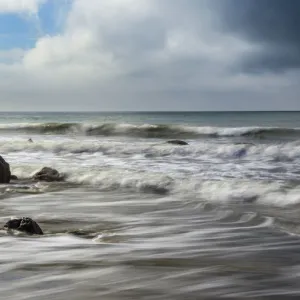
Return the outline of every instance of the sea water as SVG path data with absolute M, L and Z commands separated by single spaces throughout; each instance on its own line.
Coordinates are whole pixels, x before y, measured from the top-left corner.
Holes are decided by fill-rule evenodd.
M 39 223 L 45 234 L 37 237 L 0 230 L 0 294 L 2 299 L 87 299 L 297 299 L 300 295 L 299 279 L 300 271 L 300 112 L 186 112 L 99 113 L 0 113 L 0 153 L 10 165 L 12 173 L 20 179 L 1 186 L 0 222 L 3 224 L 12 217 L 29 216 Z M 65 176 L 65 182 L 34 182 L 31 177 L 44 166 L 55 168 Z M 186 146 L 166 143 L 174 139 L 188 142 Z

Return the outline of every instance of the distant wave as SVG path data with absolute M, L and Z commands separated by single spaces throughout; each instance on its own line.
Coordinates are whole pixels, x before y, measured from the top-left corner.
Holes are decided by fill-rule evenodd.
M 140 125 L 130 124 L 109 123 L 97 124 L 71 123 L 22 123 L 20 124 L 0 124 L 0 132 L 20 132 L 36 134 L 67 134 L 65 135 L 75 134 L 93 136 L 122 136 L 148 138 L 160 138 L 164 139 L 179 138 L 183 139 L 224 137 L 245 137 L 262 139 L 267 138 L 294 137 L 300 137 L 300 128 L 259 127 L 204 127 L 177 125 L 147 124 Z
M 15 124 L 0 124 L 0 131 L 5 132 L 15 132 L 13 131 L 20 132 L 30 133 L 45 134 L 68 134 L 68 133 L 80 131 L 80 127 L 81 127 L 80 123 L 17 123 Z
M 75 138 L 61 139 L 44 139 L 40 137 L 29 144 L 25 138 L 4 139 L 0 139 L 0 153 L 5 156 L 20 152 L 25 153 L 30 156 L 43 155 L 53 153 L 62 157 L 70 155 L 77 157 L 96 154 L 114 158 L 121 158 L 128 157 L 136 160 L 143 159 L 160 158 L 158 157 L 170 158 L 201 159 L 206 160 L 209 153 L 210 159 L 237 159 L 237 153 L 245 151 L 245 158 L 250 159 L 261 159 L 277 161 L 291 161 L 300 159 L 300 141 L 294 141 L 283 143 L 271 143 L 241 142 L 230 141 L 229 143 L 225 143 L 212 140 L 194 141 L 188 146 L 183 147 L 166 143 L 165 140 L 157 141 L 148 140 L 132 143 L 127 141 L 109 140 L 101 140 L 97 141 L 84 138 L 82 139 Z

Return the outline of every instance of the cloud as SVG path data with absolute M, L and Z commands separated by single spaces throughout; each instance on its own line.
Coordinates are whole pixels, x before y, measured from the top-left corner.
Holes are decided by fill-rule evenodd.
M 38 40 L 34 48 L 26 53 L 23 60 L 25 67 L 29 70 L 66 70 L 70 70 L 70 75 L 74 75 L 74 68 L 81 70 L 83 77 L 88 78 L 88 73 L 96 75 L 100 78 L 109 79 L 128 75 L 131 80 L 136 74 L 148 74 L 157 72 L 168 75 L 174 68 L 184 70 L 187 62 L 191 71 L 184 74 L 188 76 L 196 74 L 192 62 L 203 70 L 209 63 L 218 67 L 228 65 L 233 57 L 249 46 L 230 37 L 208 32 L 207 8 L 202 4 L 202 10 L 198 11 L 198 16 L 202 17 L 200 22 L 196 17 L 191 23 L 191 9 L 180 1 L 168 1 L 163 2 L 156 0 L 92 0 L 88 1 L 82 0 L 75 0 L 66 22 L 64 31 L 60 34 L 55 36 L 45 36 Z M 175 79 L 174 86 L 179 83 Z M 222 51 L 225 46 L 227 51 Z
M 68 4 L 69 11 L 63 13 L 65 20 L 61 23 L 61 32 L 38 37 L 34 46 L 27 50 L 13 50 L 0 53 L 0 90 L 3 99 L 10 99 L 3 103 L 3 109 L 50 110 L 181 110 L 264 109 L 268 107 L 282 109 L 289 105 L 290 110 L 298 105 L 294 100 L 299 88 L 296 80 L 299 76 L 296 70 L 287 72 L 285 78 L 276 73 L 252 74 L 255 65 L 259 63 L 264 66 L 277 62 L 270 53 L 278 58 L 277 50 L 265 52 L 264 41 L 247 33 L 251 29 L 235 29 L 234 16 L 234 1 L 194 0 L 74 0 Z M 268 53 L 269 64 L 262 53 Z M 237 6 L 237 14 L 241 14 L 241 8 Z M 232 72 L 237 66 L 240 72 Z M 284 96 L 286 102 L 280 100 Z M 9 59 L 9 64 L 4 62 Z
M 292 0 L 261 0 L 257 1 L 249 0 L 228 0 L 226 1 L 213 1 L 214 8 L 220 13 L 221 20 L 219 24 L 222 31 L 228 34 L 236 36 L 238 38 L 246 40 L 253 45 L 252 50 L 247 52 L 242 58 L 240 62 L 240 67 L 247 72 L 282 72 L 291 69 L 300 68 L 300 34 L 299 36 L 300 20 L 299 16 L 300 8 L 300 2 Z
M 39 6 L 45 2 L 47 1 L 45 0 L 0 0 L 0 13 L 28 13 L 35 14 L 38 12 Z
M 25 52 L 23 49 L 15 48 L 8 51 L 6 51 L 0 50 L 0 62 L 5 63 L 13 63 L 18 62 L 22 60 Z

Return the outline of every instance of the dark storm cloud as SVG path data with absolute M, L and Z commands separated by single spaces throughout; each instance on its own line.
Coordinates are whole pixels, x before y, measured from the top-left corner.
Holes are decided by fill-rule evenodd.
M 241 64 L 242 70 L 250 72 L 262 72 L 266 71 L 279 72 L 294 68 L 300 68 L 300 36 L 299 32 L 300 26 L 300 1 L 294 0 L 213 0 L 213 4 L 214 10 L 218 12 L 220 17 L 219 24 L 224 31 L 246 40 L 252 44 L 254 50 L 246 53 Z

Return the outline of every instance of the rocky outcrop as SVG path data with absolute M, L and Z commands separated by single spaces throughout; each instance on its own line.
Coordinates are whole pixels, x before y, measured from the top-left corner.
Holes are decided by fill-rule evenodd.
M 33 177 L 34 180 L 51 182 L 56 181 L 62 181 L 64 180 L 64 176 L 59 173 L 56 169 L 53 169 L 48 167 L 44 167 L 43 169 L 36 173 Z
M 21 232 L 24 232 L 31 235 L 35 234 L 39 235 L 43 235 L 43 232 L 39 225 L 33 220 L 31 218 L 27 217 L 22 217 L 24 218 L 14 219 L 13 219 L 7 222 L 4 226 L 5 229 L 10 230 L 17 230 Z
M 188 143 L 184 141 L 180 140 L 169 140 L 171 141 L 167 141 L 167 143 L 177 145 L 188 145 Z
M 2 156 L 0 156 L 0 183 L 9 183 L 11 178 L 11 173 L 9 164 L 4 160 Z

